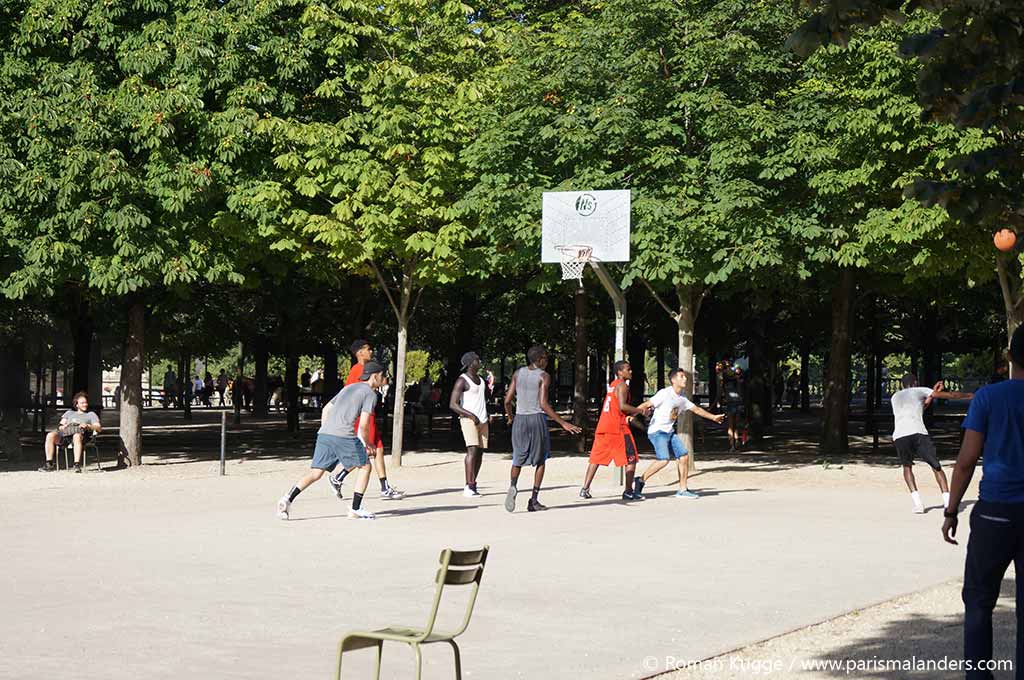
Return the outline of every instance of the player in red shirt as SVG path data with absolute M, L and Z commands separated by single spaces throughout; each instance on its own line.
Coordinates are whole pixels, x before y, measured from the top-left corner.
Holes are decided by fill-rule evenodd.
M 629 397 L 628 380 L 633 376 L 629 362 L 617 361 L 613 368 L 616 378 L 609 387 L 598 423 L 584 483 L 579 493 L 580 498 L 591 499 L 590 487 L 599 466 L 606 466 L 613 462 L 619 467 L 626 466 L 626 490 L 622 495 L 622 500 L 639 500 L 643 497 L 633 492 L 633 480 L 638 459 L 637 448 L 628 424 L 628 418 L 640 414 L 639 410 L 628 403 Z
M 381 487 L 381 498 L 388 500 L 398 500 L 404 498 L 404 493 L 389 484 L 383 454 L 383 443 L 377 428 L 376 419 L 372 419 L 369 424 L 366 449 L 373 462 L 373 467 L 379 479 Z M 351 345 L 351 352 L 355 359 L 345 382 L 345 386 L 358 382 L 363 370 L 363 365 L 373 358 L 373 348 L 370 342 L 364 339 L 358 339 Z M 343 468 L 336 475 L 329 475 L 329 481 L 340 499 L 342 483 L 347 473 Z M 360 419 L 356 418 L 355 427 L 358 431 Z

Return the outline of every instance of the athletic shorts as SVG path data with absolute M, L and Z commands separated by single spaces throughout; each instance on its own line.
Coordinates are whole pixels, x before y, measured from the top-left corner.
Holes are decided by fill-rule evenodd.
M 637 449 L 632 435 L 628 430 L 625 434 L 599 433 L 595 435 L 593 446 L 589 459 L 589 463 L 604 466 L 614 462 L 616 466 L 622 467 L 628 464 L 634 464 L 638 461 Z
M 478 425 L 473 422 L 471 418 L 460 417 L 460 427 L 467 447 L 474 447 L 487 448 L 489 435 L 489 426 L 488 422 L 483 422 Z
M 905 466 L 911 466 L 917 457 L 936 470 L 942 469 L 938 460 L 934 444 L 928 435 L 918 434 L 913 434 L 893 440 L 901 463 Z
M 514 417 L 512 429 L 513 466 L 518 467 L 543 465 L 550 454 L 551 445 L 547 418 L 544 413 L 525 415 L 518 415 Z
M 58 430 L 59 437 L 58 448 L 62 449 L 67 447 L 73 445 L 73 441 L 75 432 L 66 433 L 62 430 Z M 83 437 L 83 445 L 89 442 L 94 434 L 92 430 L 82 431 Z
M 331 472 L 339 465 L 345 469 L 360 467 L 368 463 L 368 458 L 366 450 L 362 442 L 356 437 L 342 437 L 318 433 L 311 468 L 324 470 Z
M 648 435 L 651 442 L 654 448 L 656 459 L 661 460 L 670 460 L 670 458 L 681 459 L 689 454 L 679 437 L 675 432 L 656 431 Z
M 733 416 L 737 416 L 741 414 L 743 410 L 743 403 L 728 403 L 724 406 L 727 415 Z

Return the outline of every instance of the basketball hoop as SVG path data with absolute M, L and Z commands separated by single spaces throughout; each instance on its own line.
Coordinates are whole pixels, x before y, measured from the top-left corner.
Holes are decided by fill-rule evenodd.
M 584 270 L 588 262 L 592 261 L 592 247 L 583 245 L 568 245 L 555 247 L 561 256 L 562 280 L 577 279 L 582 286 L 582 279 Z

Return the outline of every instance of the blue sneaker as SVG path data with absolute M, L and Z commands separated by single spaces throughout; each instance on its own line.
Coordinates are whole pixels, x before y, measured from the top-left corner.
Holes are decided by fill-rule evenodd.
M 692 499 L 699 498 L 699 494 L 696 493 L 687 489 L 688 490 L 681 490 L 676 493 L 674 497 L 681 498 L 687 498 Z

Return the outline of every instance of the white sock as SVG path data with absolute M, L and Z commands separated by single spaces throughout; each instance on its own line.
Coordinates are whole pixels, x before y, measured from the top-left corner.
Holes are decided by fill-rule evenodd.
M 950 496 L 949 492 L 943 492 L 943 506 L 944 508 L 948 508 L 950 499 Z
M 920 495 L 918 491 L 912 491 L 911 494 L 914 506 L 917 507 L 923 507 Z

